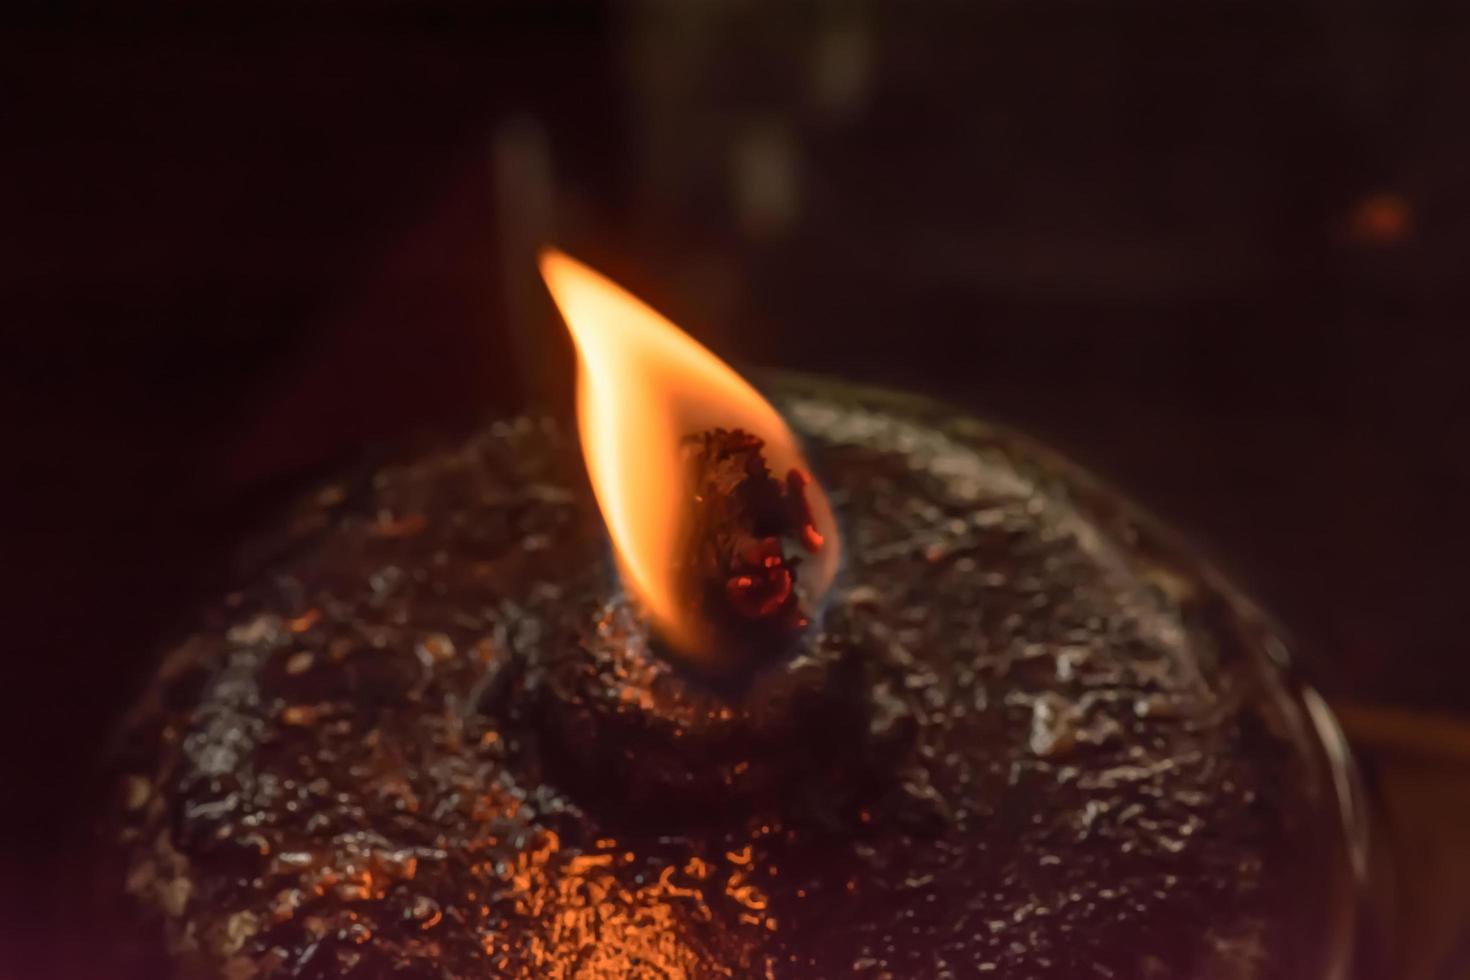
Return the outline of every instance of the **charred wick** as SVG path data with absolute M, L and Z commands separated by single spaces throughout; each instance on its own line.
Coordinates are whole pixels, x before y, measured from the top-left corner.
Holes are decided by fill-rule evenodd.
M 683 487 L 680 537 L 676 573 L 680 607 L 699 625 L 705 648 L 695 660 L 709 673 L 724 679 L 749 671 L 793 651 L 810 621 L 797 585 L 803 553 L 815 553 L 825 542 L 815 526 L 806 493 L 807 477 L 795 468 L 779 478 L 770 472 L 762 438 L 740 429 L 714 428 L 683 438 L 680 448 Z

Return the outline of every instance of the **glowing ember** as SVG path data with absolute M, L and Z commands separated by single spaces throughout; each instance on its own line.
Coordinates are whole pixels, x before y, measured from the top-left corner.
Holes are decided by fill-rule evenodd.
M 807 554 L 801 567 L 800 586 L 812 601 L 828 588 L 837 567 L 839 544 L 830 506 L 821 488 L 812 479 L 793 434 L 774 408 L 729 366 L 658 313 L 607 278 L 556 250 L 546 250 L 541 257 L 541 271 L 574 339 L 579 356 L 578 413 L 582 446 L 592 485 L 612 539 L 626 586 L 639 600 L 667 643 L 694 660 L 706 650 L 705 625 L 681 596 L 685 592 L 676 578 L 688 501 L 680 498 L 686 484 L 680 445 L 692 435 L 717 429 L 742 430 L 762 441 L 766 464 L 808 508 L 800 537 Z M 728 583 L 732 601 L 760 610 L 771 598 L 751 591 L 756 584 L 736 577 Z

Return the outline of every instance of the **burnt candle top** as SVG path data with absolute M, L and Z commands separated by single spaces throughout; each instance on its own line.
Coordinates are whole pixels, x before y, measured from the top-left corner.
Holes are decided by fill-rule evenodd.
M 788 382 L 776 399 L 807 444 L 843 526 L 845 566 L 789 675 L 825 662 L 823 684 L 758 689 L 802 704 L 768 742 L 746 741 L 773 700 L 705 693 L 621 636 L 616 572 L 570 436 L 546 419 L 498 422 L 463 442 L 321 490 L 260 547 L 238 590 L 206 611 L 166 661 L 129 728 L 111 864 L 100 895 L 126 891 L 148 926 L 128 933 L 117 962 L 163 956 L 139 975 L 518 977 L 1311 977 L 1340 944 L 1345 855 L 1334 787 L 1306 715 L 1272 656 L 1280 642 L 1254 611 L 1113 496 L 1016 437 L 924 407 Z M 681 807 L 679 739 L 708 757 Z M 612 785 L 670 768 L 630 796 Z M 773 744 L 794 762 L 773 767 Z

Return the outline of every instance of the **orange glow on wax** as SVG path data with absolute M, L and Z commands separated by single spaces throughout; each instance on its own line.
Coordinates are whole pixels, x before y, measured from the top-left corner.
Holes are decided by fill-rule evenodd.
M 810 473 L 795 437 L 777 411 L 733 369 L 659 313 L 608 278 L 559 251 L 546 248 L 539 259 L 542 275 L 571 332 L 578 355 L 577 411 L 582 447 L 592 486 L 612 541 L 625 586 L 633 593 L 666 641 L 691 658 L 698 658 L 702 641 L 700 625 L 680 604 L 674 579 L 679 543 L 682 476 L 679 448 L 682 438 L 713 428 L 742 429 L 764 439 L 766 459 L 773 474 Z M 836 572 L 839 544 L 829 501 L 813 480 L 807 484 L 807 499 L 819 548 L 802 564 L 801 585 L 810 600 L 824 592 Z

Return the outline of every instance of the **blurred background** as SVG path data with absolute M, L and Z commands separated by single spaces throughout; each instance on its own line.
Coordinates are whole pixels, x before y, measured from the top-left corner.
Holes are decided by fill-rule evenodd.
M 228 2 L 201 6 L 19 5 L 0 17 L 0 251 L 6 509 L 5 570 L 7 845 L 0 876 L 1 960 L 44 970 L 38 949 L 64 941 L 66 876 L 94 806 L 90 762 L 160 646 L 221 579 L 230 550 L 312 473 L 410 434 L 569 398 L 572 361 L 530 262 L 535 245 L 550 239 L 622 281 L 736 364 L 792 368 L 916 390 L 1041 435 L 1175 523 L 1280 615 L 1343 718 L 1376 788 L 1397 871 L 1384 901 L 1408 977 L 1470 977 L 1470 573 L 1470 400 L 1465 379 L 1470 240 L 1470 15 L 1446 0 L 1241 0 L 1230 2 L 722 3 Z

